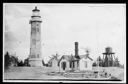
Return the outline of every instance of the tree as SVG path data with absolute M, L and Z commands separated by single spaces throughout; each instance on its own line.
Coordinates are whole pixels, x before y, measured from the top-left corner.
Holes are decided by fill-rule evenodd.
M 4 65 L 5 69 L 9 67 L 11 63 L 10 56 L 8 52 L 6 52 L 4 60 Z
M 103 61 L 100 56 L 97 58 L 97 62 L 99 63 L 99 66 L 103 66 Z
M 18 64 L 18 58 L 15 56 L 10 56 L 11 67 L 12 66 L 17 66 Z
M 18 63 L 18 66 L 24 66 L 24 64 L 22 60 Z
M 120 65 L 119 62 L 118 58 L 115 58 L 114 66 L 120 67 L 118 66 Z
M 26 58 L 24 61 L 24 66 L 30 66 L 29 63 L 29 58 Z
M 92 65 L 94 67 L 98 66 L 97 65 L 95 61 Z
M 47 66 L 46 65 L 44 61 L 43 59 L 42 62 L 43 66 Z
M 108 67 L 109 65 L 108 59 L 109 60 L 107 56 L 105 56 L 104 63 L 104 67 Z

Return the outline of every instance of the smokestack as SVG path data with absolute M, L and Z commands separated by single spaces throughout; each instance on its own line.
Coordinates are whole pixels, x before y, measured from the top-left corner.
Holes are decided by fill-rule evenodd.
M 78 58 L 79 58 L 78 51 L 78 42 L 75 42 L 75 57 Z

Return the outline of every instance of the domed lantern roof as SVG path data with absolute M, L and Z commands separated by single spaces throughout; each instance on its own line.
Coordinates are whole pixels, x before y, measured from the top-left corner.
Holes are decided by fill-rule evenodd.
M 36 6 L 35 9 L 31 10 L 33 11 L 33 16 L 39 16 L 40 9 L 39 11 L 39 8 L 38 10 Z
M 41 10 L 37 9 L 37 6 L 34 7 L 36 8 L 32 10 L 33 12 L 35 11 L 39 11 Z

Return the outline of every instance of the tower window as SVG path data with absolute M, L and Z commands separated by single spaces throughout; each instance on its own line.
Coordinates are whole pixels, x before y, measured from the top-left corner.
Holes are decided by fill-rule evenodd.
M 36 29 L 34 28 L 32 28 L 32 33 L 35 34 L 36 33 Z
M 36 25 L 39 26 L 39 24 Z
M 37 28 L 37 32 L 39 32 L 39 28 Z

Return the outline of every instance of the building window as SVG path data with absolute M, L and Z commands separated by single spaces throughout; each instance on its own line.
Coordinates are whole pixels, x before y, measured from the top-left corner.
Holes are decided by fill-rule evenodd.
M 87 68 L 87 61 L 85 61 L 85 68 Z
M 73 65 L 73 69 L 75 67 L 75 63 L 73 62 L 72 61 Z
M 70 62 L 70 68 L 72 68 L 72 62 Z
M 51 65 L 52 67 L 52 63 L 51 61 Z
M 77 61 L 77 67 L 79 67 L 79 61 Z

